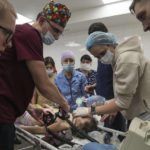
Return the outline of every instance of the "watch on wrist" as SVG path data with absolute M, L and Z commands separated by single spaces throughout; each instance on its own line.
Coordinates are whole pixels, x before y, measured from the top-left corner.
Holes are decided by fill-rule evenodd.
M 96 107 L 91 105 L 91 113 L 93 116 L 96 112 L 95 113 Z

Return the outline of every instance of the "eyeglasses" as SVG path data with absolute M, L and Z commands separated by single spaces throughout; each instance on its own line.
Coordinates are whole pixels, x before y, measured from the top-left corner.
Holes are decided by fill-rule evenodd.
M 47 21 L 48 23 L 54 31 L 56 33 L 59 35 L 62 35 L 62 31 L 61 31 L 53 26 L 47 19 Z
M 14 32 L 9 29 L 6 29 L 6 28 L 0 25 L 0 29 L 2 29 L 4 34 L 9 36 L 6 38 L 6 44 L 8 44 L 11 40 L 13 36 L 14 33 L 12 33 Z

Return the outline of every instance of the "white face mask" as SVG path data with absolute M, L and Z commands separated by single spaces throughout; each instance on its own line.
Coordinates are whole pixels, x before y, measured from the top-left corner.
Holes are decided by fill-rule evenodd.
M 86 64 L 82 63 L 81 62 L 80 67 L 81 69 L 89 71 L 91 70 L 91 64 L 88 64 L 84 63 Z
M 106 54 L 100 59 L 98 59 L 102 62 L 100 63 L 107 64 L 112 64 L 114 57 L 114 53 L 113 53 L 109 50 L 107 50 Z
M 47 45 L 48 45 L 52 44 L 55 40 L 55 39 L 51 32 L 49 30 L 44 36 L 42 32 L 41 35 L 41 37 L 43 42 Z

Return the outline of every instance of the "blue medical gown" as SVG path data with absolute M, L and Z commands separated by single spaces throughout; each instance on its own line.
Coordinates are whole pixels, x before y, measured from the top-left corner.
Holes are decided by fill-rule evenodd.
M 61 94 L 65 97 L 68 102 L 68 103 L 70 106 L 70 112 L 71 112 L 77 108 L 76 99 L 81 97 L 85 97 L 87 98 L 88 96 L 89 95 L 84 92 L 84 88 L 87 84 L 87 80 L 84 74 L 78 71 L 74 70 L 72 76 L 72 77 L 69 81 L 65 76 L 64 71 L 62 71 L 55 76 L 54 81 L 54 82 Z

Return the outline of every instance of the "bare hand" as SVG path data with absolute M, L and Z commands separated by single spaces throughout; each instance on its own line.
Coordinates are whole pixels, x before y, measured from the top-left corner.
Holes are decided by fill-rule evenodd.
M 96 88 L 92 86 L 94 85 L 87 85 L 89 86 L 85 86 L 84 90 L 86 93 L 90 93 Z
M 109 125 L 112 125 L 114 121 L 117 114 L 117 112 L 113 112 L 115 113 L 108 114 L 104 114 L 104 117 L 103 115 L 100 121 L 104 122 L 109 116 Z
M 62 108 L 67 114 L 70 110 L 70 107 L 65 99 L 65 103 L 61 104 L 60 107 L 62 107 Z
M 32 107 L 32 111 L 31 109 L 30 112 L 29 112 L 34 119 L 38 121 L 42 124 L 44 125 L 43 118 L 43 114 L 45 113 L 43 109 L 38 107 Z

